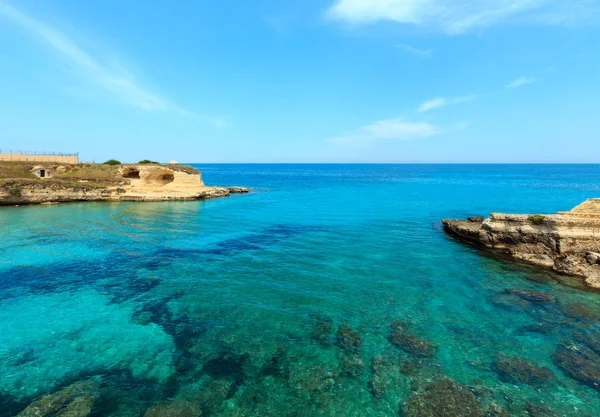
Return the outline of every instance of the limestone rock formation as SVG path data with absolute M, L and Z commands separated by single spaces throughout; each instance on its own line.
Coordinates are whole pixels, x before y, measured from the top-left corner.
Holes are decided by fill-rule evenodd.
M 502 214 L 493 213 L 486 219 L 473 217 L 468 220 L 443 220 L 444 229 L 450 234 L 460 239 L 482 247 L 501 250 L 516 259 L 543 267 L 550 268 L 559 273 L 583 278 L 586 285 L 592 288 L 600 289 L 600 199 L 590 199 L 570 211 L 551 215 Z
M 60 202 L 85 201 L 157 201 L 209 199 L 228 196 L 234 193 L 248 193 L 248 189 L 241 187 L 213 187 L 204 185 L 200 171 L 190 166 L 171 164 L 167 165 L 155 164 L 141 164 L 116 166 L 112 172 L 104 166 L 89 164 L 62 166 L 47 165 L 43 167 L 46 172 L 57 172 L 51 179 L 37 179 L 32 175 L 27 178 L 18 178 L 6 180 L 4 185 L 0 183 L 0 205 L 38 204 Z

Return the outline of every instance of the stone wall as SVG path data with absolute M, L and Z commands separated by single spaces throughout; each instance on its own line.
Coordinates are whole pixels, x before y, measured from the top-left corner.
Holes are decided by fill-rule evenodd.
M 47 162 L 67 164 L 79 164 L 79 159 L 78 155 L 69 156 L 57 155 L 41 155 L 31 154 L 9 153 L 0 153 L 0 161 L 28 162 Z

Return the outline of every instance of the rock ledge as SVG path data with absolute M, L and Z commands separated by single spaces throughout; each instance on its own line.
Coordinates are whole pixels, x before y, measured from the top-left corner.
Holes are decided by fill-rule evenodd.
M 513 258 L 556 271 L 563 274 L 582 278 L 587 286 L 594 289 L 600 289 L 600 199 L 590 199 L 570 211 L 549 215 L 504 214 L 492 213 L 486 220 L 479 217 L 471 217 L 467 220 L 452 220 L 446 219 L 442 221 L 445 231 L 458 239 L 482 247 L 501 250 Z

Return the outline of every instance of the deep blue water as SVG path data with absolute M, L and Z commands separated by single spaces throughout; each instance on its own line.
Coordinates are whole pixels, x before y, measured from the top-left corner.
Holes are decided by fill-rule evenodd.
M 188 413 L 162 415 L 209 416 L 395 416 L 409 409 L 404 404 L 413 394 L 426 395 L 433 382 L 448 378 L 463 384 L 488 415 L 523 415 L 600 416 L 600 391 L 568 371 L 574 365 L 576 372 L 594 372 L 595 353 L 585 342 L 600 336 L 600 294 L 578 289 L 578 281 L 499 259 L 452 240 L 442 232 L 439 220 L 500 212 L 547 213 L 568 210 L 588 197 L 600 197 L 600 165 L 199 165 L 207 185 L 238 185 L 252 188 L 251 194 L 203 202 L 71 204 L 0 209 L 0 416 L 14 416 L 37 398 L 83 380 L 94 381 L 92 416 L 140 416 L 158 403 L 188 404 Z M 553 296 L 552 302 L 536 303 L 505 291 L 513 289 L 537 290 Z M 587 362 L 559 366 L 561 348 L 588 353 Z M 393 323 L 402 321 L 401 343 L 394 343 Z

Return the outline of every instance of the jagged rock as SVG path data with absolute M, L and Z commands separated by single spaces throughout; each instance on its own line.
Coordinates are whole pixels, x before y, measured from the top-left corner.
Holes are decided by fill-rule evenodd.
M 416 336 L 410 331 L 404 323 L 397 321 L 392 324 L 391 335 L 388 337 L 390 342 L 399 348 L 415 356 L 430 357 L 435 356 L 437 350 L 437 346 L 431 342 Z
M 494 365 L 495 371 L 504 382 L 513 383 L 522 383 L 530 385 L 538 386 L 554 379 L 554 374 L 549 368 L 541 366 L 523 358 L 501 356 L 496 359 Z
M 181 400 L 174 400 L 176 401 L 157 405 L 146 411 L 143 417 L 198 417 L 202 416 L 202 411 L 199 405 L 192 402 Z
M 525 289 L 520 289 L 512 288 L 506 290 L 505 293 L 509 294 L 534 303 L 542 303 L 553 302 L 554 298 L 552 295 L 538 291 Z
M 598 253 L 590 252 L 586 254 L 586 259 L 589 264 L 594 265 L 600 263 L 600 254 Z
M 97 381 L 89 380 L 87 381 L 80 381 L 52 394 L 48 394 L 43 396 L 29 405 L 26 409 L 19 413 L 17 417 L 43 417 L 57 415 L 63 417 L 87 417 L 93 406 L 97 393 L 98 385 Z M 62 413 L 57 414 L 60 410 Z
M 555 364 L 568 376 L 577 381 L 587 385 L 600 392 L 600 356 L 590 349 L 582 345 L 568 344 L 560 344 L 552 357 Z
M 336 334 L 336 342 L 337 346 L 345 350 L 352 351 L 357 350 L 362 344 L 362 339 L 360 335 L 347 325 L 341 325 Z
M 472 216 L 467 218 L 468 221 L 474 223 L 481 223 L 485 220 L 484 216 Z
M 333 321 L 329 318 L 324 316 L 318 315 L 313 316 L 315 322 L 314 327 L 310 338 L 325 347 L 329 345 L 333 328 Z
M 484 412 L 474 395 L 468 388 L 449 379 L 442 379 L 434 382 L 428 386 L 425 390 L 414 393 L 404 405 L 404 412 L 406 417 L 484 417 Z
M 444 229 L 450 234 L 458 238 L 483 247 L 497 249 L 514 258 L 546 268 L 550 268 L 559 273 L 583 278 L 586 285 L 593 288 L 600 288 L 600 240 L 596 238 L 600 233 L 600 199 L 590 199 L 568 212 L 563 212 L 553 215 L 538 216 L 493 213 L 481 223 L 470 220 L 443 220 Z

